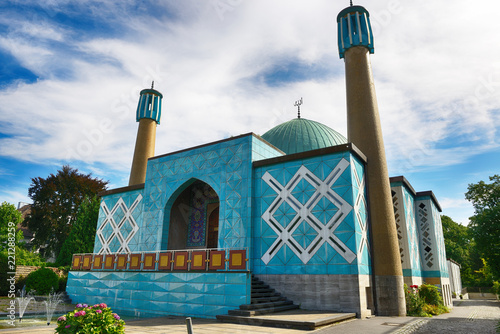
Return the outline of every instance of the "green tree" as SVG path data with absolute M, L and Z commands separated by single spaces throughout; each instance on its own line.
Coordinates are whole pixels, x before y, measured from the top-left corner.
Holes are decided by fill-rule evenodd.
M 18 245 L 23 238 L 22 230 L 17 231 L 17 227 L 22 221 L 22 214 L 18 211 L 14 205 L 7 202 L 3 202 L 0 206 L 0 252 L 6 249 L 8 245 L 8 239 L 14 237 L 15 239 L 15 244 Z
M 71 264 L 73 254 L 78 253 L 92 253 L 93 251 L 97 225 L 98 216 L 100 204 L 100 200 L 97 196 L 91 199 L 87 198 L 83 200 L 78 210 L 77 216 L 70 233 L 68 237 L 64 242 L 58 257 L 57 258 L 57 264 L 60 266 L 67 266 Z
M 468 227 L 457 223 L 448 216 L 442 214 L 441 218 L 443 230 L 443 233 L 447 257 L 454 260 L 462 265 L 467 265 L 469 260 L 469 252 L 471 243 L 471 239 Z
M 469 184 L 467 193 L 465 195 L 466 199 L 470 201 L 473 205 L 475 210 L 475 215 L 471 217 L 469 226 L 471 230 L 478 251 L 488 264 L 494 279 L 500 278 L 500 175 L 494 175 L 489 178 L 492 183 L 485 183 L 483 180 L 475 184 Z
M 475 242 L 472 238 L 472 235 L 469 227 L 457 223 L 448 216 L 442 215 L 441 217 L 445 247 L 447 257 L 459 263 L 461 267 L 461 274 L 463 286 L 476 286 L 477 275 L 476 270 L 480 269 L 482 265 L 481 259 L 477 254 L 475 247 Z
M 59 170 L 56 175 L 51 174 L 45 179 L 40 177 L 32 178 L 32 183 L 28 191 L 28 195 L 33 201 L 31 209 L 31 213 L 27 218 L 25 222 L 30 229 L 34 234 L 34 238 L 33 242 L 35 246 L 44 246 L 46 254 L 53 254 L 57 257 L 64 241 L 68 236 L 75 220 L 78 208 L 85 197 L 94 197 L 101 191 L 105 190 L 108 182 L 95 178 L 90 174 L 83 174 L 78 172 L 78 170 L 66 165 Z

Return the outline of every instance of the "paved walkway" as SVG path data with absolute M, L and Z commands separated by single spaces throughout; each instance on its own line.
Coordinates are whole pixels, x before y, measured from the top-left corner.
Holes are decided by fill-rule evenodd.
M 481 334 L 496 333 L 496 326 L 500 320 L 500 302 L 495 300 L 455 300 L 453 309 L 448 313 L 430 318 L 400 317 L 375 317 L 368 319 L 358 319 L 350 322 L 337 324 L 323 329 L 316 330 L 314 334 L 334 334 L 359 333 L 382 334 L 388 333 L 399 334 L 411 334 L 415 333 L 422 334 L 441 334 L 445 333 L 462 334 Z
M 459 334 L 463 333 L 472 334 L 479 333 L 484 334 L 495 333 L 495 327 L 500 319 L 500 302 L 491 300 L 464 300 L 455 302 L 455 306 L 450 313 L 431 318 L 395 317 L 374 317 L 362 320 L 358 319 L 329 326 L 312 331 L 296 330 L 242 325 L 221 323 L 216 320 L 200 319 L 193 319 L 194 334 L 234 334 L 255 333 L 259 334 L 288 333 L 292 334 L 299 333 L 331 334 L 338 333 L 371 333 L 376 334 L 389 333 L 400 334 L 423 333 L 448 333 Z M 126 334 L 170 334 L 187 334 L 185 318 L 178 318 L 163 317 L 158 318 L 128 321 L 126 327 Z M 23 333 L 40 334 L 53 334 L 55 325 L 26 328 L 17 328 L 0 330 L 0 334 L 19 334 Z

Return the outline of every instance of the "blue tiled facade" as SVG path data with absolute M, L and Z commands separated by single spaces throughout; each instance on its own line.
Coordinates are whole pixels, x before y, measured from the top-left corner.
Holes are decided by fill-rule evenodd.
M 225 250 L 221 268 L 195 271 L 175 269 L 173 257 L 168 269 L 160 269 L 158 261 L 150 268 L 146 268 L 145 254 L 140 255 L 140 266 L 132 268 L 131 257 L 126 257 L 127 264 L 119 269 L 118 262 L 108 269 L 81 269 L 70 273 L 67 290 L 74 301 L 90 304 L 103 302 L 126 314 L 146 316 L 161 315 L 179 315 L 211 318 L 251 302 L 251 274 L 260 275 L 274 281 L 278 291 L 301 279 L 327 283 L 338 288 L 328 292 L 329 303 L 318 305 L 311 303 L 312 297 L 304 304 L 336 311 L 349 310 L 363 315 L 369 310 L 366 301 L 370 292 L 372 271 L 365 175 L 366 162 L 359 151 L 348 144 L 288 156 L 253 133 L 149 159 L 145 184 L 113 190 L 103 195 L 99 214 L 94 254 L 121 254 L 157 253 L 168 250 L 174 255 L 178 249 L 169 246 L 173 218 L 176 201 L 186 194 L 194 193 L 200 184 L 211 187 L 210 196 L 197 203 L 194 196 L 187 200 L 186 224 L 199 223 L 208 216 L 207 211 L 197 218 L 192 216 L 215 201 L 218 209 L 217 247 L 212 250 Z M 403 272 L 405 276 L 447 277 L 447 271 L 439 211 L 431 197 L 417 196 L 411 188 L 403 183 L 390 184 L 396 197 L 395 207 L 402 248 Z M 231 268 L 229 250 L 244 250 L 247 255 L 241 268 Z M 186 249 L 193 251 L 208 244 L 201 242 L 185 242 Z M 321 285 L 308 284 L 306 295 L 316 294 Z M 208 229 L 201 223 L 197 228 L 208 241 Z M 432 252 L 425 251 L 427 243 L 432 243 Z M 189 263 L 195 258 L 190 251 Z M 436 259 L 429 262 L 429 253 Z M 300 294 L 294 297 L 300 302 Z M 196 231 L 189 226 L 188 231 Z
M 367 217 L 363 163 L 349 151 L 336 153 L 272 164 L 255 168 L 254 174 L 252 271 L 256 274 L 319 274 L 323 275 L 360 274 L 371 274 L 369 250 Z
M 392 178 L 391 186 L 402 262 L 403 274 L 406 278 L 412 278 L 406 282 L 415 282 L 415 278 L 420 278 L 419 282 L 428 277 L 448 277 L 448 270 L 440 213 L 440 209 L 436 203 L 432 192 L 428 192 L 416 193 L 403 176 Z
M 420 250 L 422 261 L 423 277 L 439 277 L 448 278 L 449 274 L 446 259 L 446 254 L 440 212 L 431 196 L 425 195 L 423 196 L 417 196 L 416 201 L 417 221 L 419 230 L 420 244 Z
M 139 189 L 115 194 L 108 195 L 102 197 L 98 220 L 96 237 L 94 247 L 94 253 L 98 254 L 107 253 L 128 253 L 138 251 L 141 240 L 141 235 L 143 224 L 143 190 Z
M 164 273 L 142 272 L 96 272 L 69 272 L 67 291 L 73 301 L 90 304 L 105 303 L 121 314 L 138 316 L 185 315 L 190 315 L 202 318 L 212 318 L 218 314 L 222 314 L 241 305 L 250 303 L 250 286 L 251 278 L 249 273 Z
M 420 252 L 419 247 L 419 237 L 418 228 L 416 223 L 415 210 L 415 193 L 408 185 L 401 181 L 396 182 L 391 182 L 391 186 L 395 216 L 397 230 L 400 249 L 400 253 L 403 272 L 403 276 L 408 277 L 422 277 Z M 408 286 L 414 283 L 410 278 Z

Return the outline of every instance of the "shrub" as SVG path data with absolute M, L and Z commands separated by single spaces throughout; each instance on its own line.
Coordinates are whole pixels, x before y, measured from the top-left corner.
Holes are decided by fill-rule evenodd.
M 423 284 L 419 287 L 418 292 L 421 298 L 423 299 L 424 303 L 437 306 L 442 305 L 443 305 L 443 301 L 441 296 L 437 287 L 432 285 L 427 284 Z
M 493 294 L 494 292 L 497 296 L 497 298 L 500 298 L 500 281 L 494 281 L 493 284 L 492 288 Z
M 406 304 L 406 312 L 408 316 L 425 316 L 424 311 L 423 313 L 424 302 L 419 295 L 418 290 L 418 286 L 414 285 L 408 287 L 405 283 L 404 285 Z
M 439 291 L 436 286 L 424 284 L 419 287 L 416 284 L 409 287 L 405 284 L 404 286 L 405 290 L 406 308 L 408 316 L 429 317 L 449 312 L 448 308 L 444 306 Z
M 18 279 L 16 281 L 16 291 L 19 290 L 23 290 L 21 289 L 25 286 L 26 278 L 28 278 L 22 275 L 20 275 Z
M 61 334 L 78 333 L 91 333 L 114 334 L 123 334 L 125 324 L 116 313 L 112 313 L 111 309 L 106 304 L 102 303 L 91 306 L 84 304 L 77 304 L 76 309 L 58 318 L 56 332 Z
M 23 247 L 20 247 L 16 246 L 16 264 L 19 265 L 39 266 L 43 266 L 45 264 L 45 260 L 41 257 L 41 255 L 28 250 Z
M 58 292 L 62 292 L 66 291 L 66 288 L 68 277 L 67 273 L 65 276 L 63 276 L 59 277 L 58 286 Z
M 5 297 L 8 293 L 10 284 L 7 280 L 12 275 L 8 275 L 7 272 L 9 272 L 8 257 L 8 255 L 4 252 L 0 252 L 0 295 Z
M 27 276 L 26 281 L 26 288 L 27 292 L 35 290 L 37 294 L 42 295 L 49 294 L 52 290 L 57 291 L 59 287 L 59 279 L 58 275 L 48 268 L 43 267 L 32 272 Z

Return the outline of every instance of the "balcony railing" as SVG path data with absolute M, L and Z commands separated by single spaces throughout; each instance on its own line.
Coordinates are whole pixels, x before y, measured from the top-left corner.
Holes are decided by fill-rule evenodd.
M 249 271 L 248 266 L 247 249 L 198 249 L 194 250 L 179 250 L 151 252 L 129 253 L 95 254 L 90 253 L 82 254 L 74 254 L 72 260 L 71 270 L 76 271 L 88 271 L 92 270 L 109 271 L 196 271 Z

